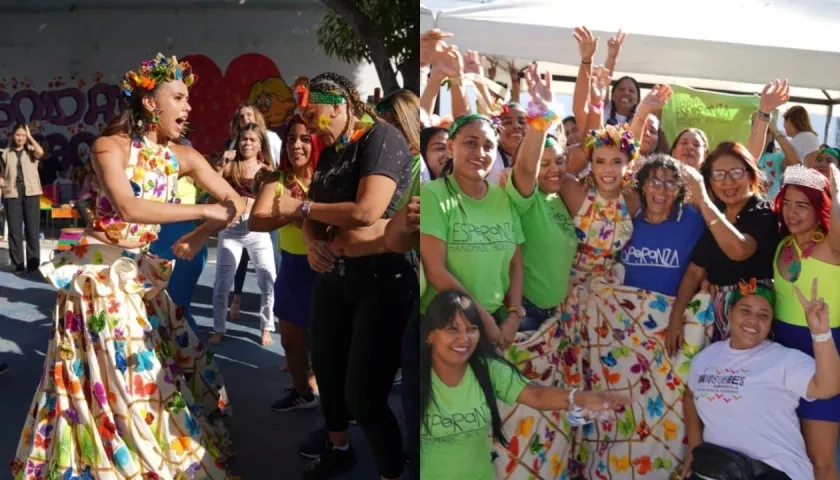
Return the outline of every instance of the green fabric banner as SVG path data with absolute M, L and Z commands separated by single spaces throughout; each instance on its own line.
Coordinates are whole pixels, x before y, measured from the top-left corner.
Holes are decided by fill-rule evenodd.
M 671 85 L 673 95 L 663 109 L 661 126 L 670 146 L 678 133 L 687 128 L 697 128 L 705 132 L 709 140 L 709 151 L 713 150 L 722 141 L 737 141 L 746 146 L 751 130 L 751 117 L 759 106 L 760 98 L 756 95 L 736 95 L 698 90 L 677 85 Z

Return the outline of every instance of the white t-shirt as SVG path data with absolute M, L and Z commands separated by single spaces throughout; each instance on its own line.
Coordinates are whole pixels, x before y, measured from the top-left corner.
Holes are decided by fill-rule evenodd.
M 703 440 L 710 443 L 737 451 L 782 471 L 794 479 L 814 479 L 813 467 L 809 460 L 796 411 L 801 397 L 807 399 L 807 388 L 815 372 L 815 360 L 804 353 L 769 341 L 749 350 L 733 350 L 728 339 L 712 344 L 700 352 L 691 363 L 689 383 L 697 410 L 704 425 Z
M 486 178 L 486 180 L 490 183 L 498 185 L 502 174 L 505 169 L 504 162 L 502 158 L 502 153 L 497 151 L 497 155 L 492 164 L 489 172 Z
M 818 136 L 812 132 L 806 131 L 802 131 L 790 139 L 791 142 L 794 148 L 799 154 L 801 159 L 804 159 L 809 154 L 817 150 L 818 150 L 820 144 Z

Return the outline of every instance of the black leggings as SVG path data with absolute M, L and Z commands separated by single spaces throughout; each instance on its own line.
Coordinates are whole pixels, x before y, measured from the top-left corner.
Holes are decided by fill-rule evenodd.
M 243 249 L 240 261 L 235 274 L 234 289 L 233 294 L 242 296 L 243 289 L 248 267 L 249 260 L 250 258 L 247 249 Z
M 420 447 L 419 443 L 420 431 L 420 370 L 419 361 L 421 344 L 420 337 L 420 329 L 421 317 L 418 304 L 412 313 L 411 318 L 405 328 L 402 347 L 402 393 L 401 397 L 406 426 L 406 455 L 408 462 L 408 470 L 404 476 L 405 480 L 419 480 Z
M 417 303 L 419 287 L 417 276 L 411 264 L 405 256 L 393 253 L 359 258 L 340 258 L 332 272 L 317 275 L 313 289 L 310 327 L 313 341 L 312 365 L 319 384 L 322 408 L 328 430 L 336 433 L 347 430 L 351 414 L 363 430 L 374 456 L 381 476 L 388 478 L 399 478 L 403 472 L 404 455 L 399 424 L 388 403 L 395 375 L 400 365 L 400 352 L 404 328 Z

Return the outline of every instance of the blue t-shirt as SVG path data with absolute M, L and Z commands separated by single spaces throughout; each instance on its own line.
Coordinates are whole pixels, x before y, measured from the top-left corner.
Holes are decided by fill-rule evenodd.
M 629 243 L 621 252 L 621 260 L 625 267 L 625 285 L 655 292 L 675 297 L 684 273 L 691 259 L 692 253 L 705 227 L 704 219 L 698 210 L 690 206 L 684 206 L 682 214 L 678 222 L 676 214 L 661 224 L 652 224 L 645 220 L 642 213 L 634 219 L 633 233 Z

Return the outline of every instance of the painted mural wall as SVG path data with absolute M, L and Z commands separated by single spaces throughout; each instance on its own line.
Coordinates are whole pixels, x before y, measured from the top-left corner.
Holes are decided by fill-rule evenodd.
M 325 56 L 317 44 L 316 31 L 324 12 L 323 7 L 314 4 L 309 6 L 263 10 L 236 8 L 146 12 L 102 11 L 81 11 L 66 13 L 3 15 L 5 29 L 0 29 L 0 148 L 7 144 L 11 128 L 18 123 L 31 123 L 34 136 L 46 147 L 52 158 L 64 167 L 89 160 L 91 144 L 102 128 L 118 111 L 119 90 L 117 86 L 123 73 L 159 52 L 188 60 L 200 79 L 190 92 L 192 108 L 190 141 L 204 154 L 220 149 L 227 137 L 233 110 L 242 101 L 259 107 L 271 129 L 279 130 L 295 110 L 290 86 L 297 76 L 313 76 L 324 71 L 334 71 L 355 80 L 362 95 L 372 95 L 379 85 L 374 68 L 368 64 L 350 65 Z

